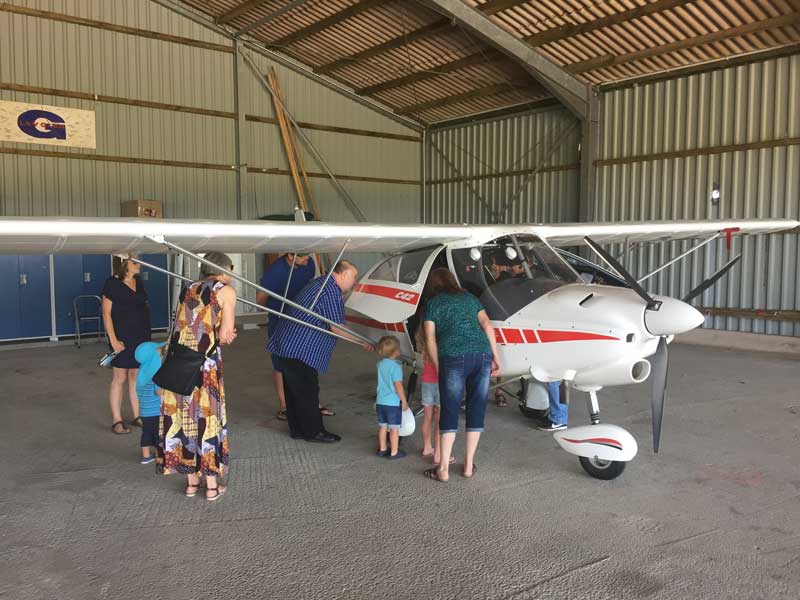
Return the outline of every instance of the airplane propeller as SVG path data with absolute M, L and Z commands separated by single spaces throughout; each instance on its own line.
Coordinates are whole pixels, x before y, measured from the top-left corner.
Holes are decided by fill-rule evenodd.
M 703 293 L 707 289 L 713 285 L 734 266 L 741 258 L 741 254 L 732 259 L 710 277 L 705 280 L 686 295 L 682 300 L 683 302 L 688 303 L 695 298 Z
M 666 337 L 662 336 L 659 341 L 656 353 L 650 358 L 651 368 L 651 402 L 653 449 L 656 454 L 659 449 L 661 433 L 663 414 L 667 388 L 668 358 L 668 347 Z
M 653 445 L 654 452 L 658 452 L 660 441 L 667 382 L 668 362 L 667 336 L 661 334 L 656 352 L 650 359 L 651 367 L 651 406 Z M 584 239 L 587 244 L 623 277 L 628 284 L 646 303 L 648 310 L 657 311 L 661 308 L 662 302 L 656 300 L 646 292 L 634 277 L 612 256 L 593 240 L 587 236 Z

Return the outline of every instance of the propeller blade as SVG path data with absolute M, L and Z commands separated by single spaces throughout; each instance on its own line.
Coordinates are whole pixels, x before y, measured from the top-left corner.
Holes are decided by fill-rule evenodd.
M 631 289 L 633 289 L 646 303 L 648 309 L 656 310 L 660 307 L 661 303 L 653 299 L 630 273 L 619 262 L 592 239 L 587 236 L 583 239 L 603 260 L 620 274 L 625 280 Z
M 664 404 L 666 395 L 668 364 L 668 350 L 666 337 L 661 336 L 657 349 L 654 356 L 650 358 L 651 368 L 651 384 L 652 388 L 651 395 L 652 428 L 653 438 L 653 449 L 656 454 L 659 450 Z
M 683 302 L 688 303 L 695 298 L 700 295 L 706 290 L 713 285 L 734 266 L 741 258 L 741 254 L 731 260 L 714 274 L 705 280 L 691 291 L 683 298 Z

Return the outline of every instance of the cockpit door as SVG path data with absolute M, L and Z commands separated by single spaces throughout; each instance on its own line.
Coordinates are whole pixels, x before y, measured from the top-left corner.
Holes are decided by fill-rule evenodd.
M 346 303 L 348 325 L 373 339 L 386 335 L 401 334 L 396 336 L 401 343 L 401 350 L 405 356 L 413 356 L 413 349 L 406 322 L 417 312 L 427 277 L 434 262 L 444 247 L 436 246 L 395 255 L 383 260 L 370 269 L 356 285 Z

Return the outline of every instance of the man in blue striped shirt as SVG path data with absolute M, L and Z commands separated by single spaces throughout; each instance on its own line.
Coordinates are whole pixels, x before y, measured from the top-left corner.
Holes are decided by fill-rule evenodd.
M 336 341 L 335 337 L 286 319 L 280 319 L 269 341 L 268 350 L 279 357 L 282 366 L 289 430 L 292 438 L 301 438 L 311 442 L 328 443 L 339 441 L 341 437 L 325 430 L 319 408 L 319 392 L 318 373 L 326 373 Z M 343 296 L 353 287 L 357 279 L 357 270 L 352 263 L 342 260 L 336 264 L 329 280 L 324 275 L 313 280 L 297 293 L 294 302 L 319 314 L 336 323 L 343 324 L 345 320 Z M 305 322 L 347 337 L 351 337 L 341 329 L 330 325 L 307 313 L 288 306 L 284 313 Z M 365 344 L 365 349 L 372 351 L 372 347 Z

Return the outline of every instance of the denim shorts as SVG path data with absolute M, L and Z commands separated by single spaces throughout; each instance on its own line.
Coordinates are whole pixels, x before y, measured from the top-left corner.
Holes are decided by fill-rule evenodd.
M 441 356 L 439 362 L 439 385 L 441 408 L 439 423 L 441 433 L 453 433 L 457 432 L 461 400 L 466 390 L 466 432 L 484 432 L 484 421 L 487 405 L 492 359 L 491 353 L 471 353 L 458 356 Z
M 402 421 L 402 411 L 401 406 L 392 406 L 381 404 L 376 404 L 377 419 L 379 427 L 391 429 L 400 429 Z
M 440 399 L 439 384 L 435 383 L 421 382 L 421 402 L 423 406 L 431 406 L 440 407 Z

